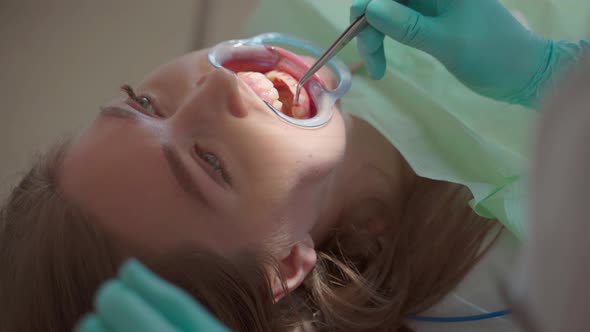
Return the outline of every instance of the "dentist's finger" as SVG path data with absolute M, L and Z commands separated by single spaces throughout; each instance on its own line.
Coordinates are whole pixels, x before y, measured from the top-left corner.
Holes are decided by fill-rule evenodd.
M 173 328 L 159 312 L 148 304 L 138 295 L 134 292 L 128 289 L 119 280 L 112 280 L 104 284 L 98 292 L 95 301 L 96 312 L 103 322 L 116 331 L 147 331 L 170 332 L 179 332 L 177 329 Z
M 96 314 L 90 314 L 83 318 L 74 329 L 75 332 L 112 332 L 112 330 L 106 327 L 106 326 L 100 319 Z
M 367 53 L 359 52 L 364 63 L 368 74 L 370 78 L 376 80 L 380 79 L 384 76 L 386 68 L 386 62 L 384 49 L 382 44 L 375 52 L 371 53 Z
M 364 14 L 367 6 L 371 1 L 372 0 L 354 0 L 353 3 L 350 8 L 350 20 L 352 21 L 363 14 Z
M 365 12 L 367 19 L 371 26 L 393 39 L 409 46 L 418 48 L 423 50 L 428 45 L 424 45 L 425 37 L 429 32 L 437 32 L 433 29 L 434 23 L 430 17 L 427 17 L 416 11 L 398 2 L 390 0 L 373 0 L 367 6 Z
M 382 46 L 384 39 L 384 34 L 370 26 L 367 27 L 361 31 L 357 37 L 357 43 L 359 52 L 367 54 L 375 53 Z
M 190 326 L 194 329 L 213 332 L 220 331 L 228 331 L 220 322 L 201 305 L 186 293 L 182 290 L 160 278 L 149 270 L 136 260 L 130 260 L 120 269 L 119 278 L 125 286 L 134 291 L 139 295 L 162 315 L 168 319 L 168 322 L 181 329 Z

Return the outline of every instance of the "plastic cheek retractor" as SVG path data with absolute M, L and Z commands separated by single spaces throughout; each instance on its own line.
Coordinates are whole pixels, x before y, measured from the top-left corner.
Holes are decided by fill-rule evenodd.
M 348 91 L 351 85 L 351 76 L 348 67 L 336 58 L 331 59 L 327 65 L 335 82 L 335 88 L 329 87 L 320 76 L 314 75 L 303 87 L 302 96 L 296 104 L 294 97 L 297 82 L 311 65 L 300 56 L 319 57 L 323 51 L 304 40 L 288 35 L 280 33 L 266 33 L 247 39 L 226 41 L 211 48 L 208 55 L 209 63 L 218 68 L 224 68 L 236 73 L 253 89 L 272 111 L 282 119 L 292 124 L 305 128 L 315 128 L 325 125 L 331 118 L 335 110 L 334 103 Z

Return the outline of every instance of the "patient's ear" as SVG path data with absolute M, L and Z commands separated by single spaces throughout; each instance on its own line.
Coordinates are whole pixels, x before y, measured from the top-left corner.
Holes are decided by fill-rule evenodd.
M 284 285 L 281 281 L 280 277 L 274 274 L 271 281 L 273 296 L 273 300 L 275 303 L 279 301 L 288 293 L 296 289 L 303 281 L 316 264 L 317 257 L 313 241 L 309 233 L 303 240 L 293 245 L 288 253 L 285 257 L 281 258 L 279 267 Z

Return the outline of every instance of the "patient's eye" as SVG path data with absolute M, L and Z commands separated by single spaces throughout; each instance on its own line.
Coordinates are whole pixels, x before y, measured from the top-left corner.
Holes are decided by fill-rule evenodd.
M 135 101 L 147 112 L 154 115 L 157 115 L 157 112 L 154 107 L 151 101 L 148 97 L 142 96 L 135 98 Z
M 215 171 L 221 171 L 221 166 L 220 162 L 217 157 L 213 154 L 208 152 L 204 152 L 200 154 L 200 157 L 212 166 Z
M 210 165 L 212 170 L 220 176 L 225 182 L 229 184 L 231 181 L 226 172 L 223 164 L 214 153 L 208 152 L 198 151 L 197 153 L 199 157 L 209 164 Z
M 149 97 L 141 95 L 137 96 L 135 92 L 131 86 L 125 83 L 121 88 L 129 97 L 130 99 L 134 101 L 144 110 L 151 115 L 161 116 L 160 115 L 157 109 L 154 105 L 152 101 Z

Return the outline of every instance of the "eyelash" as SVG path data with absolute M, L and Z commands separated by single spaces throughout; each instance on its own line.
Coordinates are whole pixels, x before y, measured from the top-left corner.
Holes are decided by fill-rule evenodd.
M 212 167 L 214 172 L 218 173 L 223 179 L 223 180 L 229 184 L 231 184 L 230 179 L 224 169 L 221 161 L 215 154 L 208 152 L 203 152 L 197 151 L 197 156 L 206 162 Z M 214 157 L 214 160 L 210 159 Z
M 217 173 L 221 176 L 226 183 L 231 184 L 230 179 L 226 172 L 220 159 L 214 154 L 210 152 L 202 151 L 197 151 L 198 157 L 208 163 L 213 169 Z M 148 112 L 142 104 L 141 98 L 145 98 L 147 100 L 154 106 L 150 98 L 146 96 L 137 96 L 131 85 L 125 84 L 120 87 L 128 96 L 132 100 L 135 102 L 147 112 Z M 157 108 L 154 111 L 154 115 L 159 116 Z M 214 160 L 211 159 L 213 156 Z
M 152 115 L 158 116 L 159 117 L 163 117 L 163 115 L 159 112 L 157 106 L 156 108 L 153 102 L 149 97 L 142 95 L 138 96 L 130 85 L 126 84 L 125 84 L 121 86 L 121 89 L 127 94 L 129 98 L 139 105 L 143 110 Z M 152 107 L 152 111 L 148 110 L 144 105 L 145 101 L 149 102 Z

